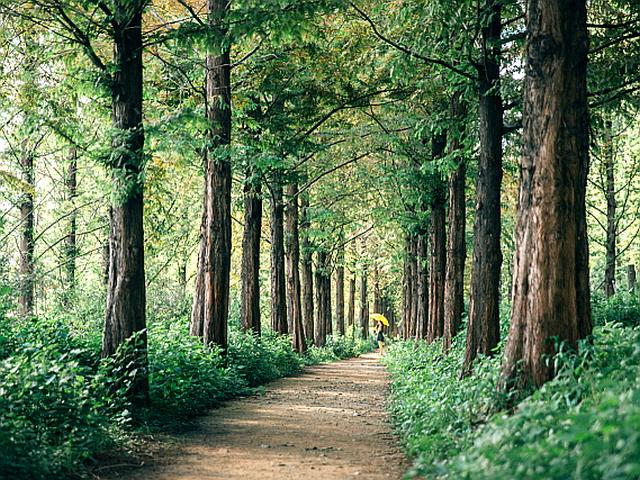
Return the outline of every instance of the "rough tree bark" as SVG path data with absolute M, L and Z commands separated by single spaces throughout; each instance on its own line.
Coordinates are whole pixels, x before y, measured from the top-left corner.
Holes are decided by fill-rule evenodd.
M 636 272 L 635 265 L 630 263 L 627 267 L 627 277 L 628 289 L 630 294 L 635 294 L 636 288 Z
M 227 45 L 219 55 L 208 51 L 206 58 L 206 115 L 209 128 L 207 135 L 207 144 L 204 149 L 205 161 L 205 206 L 203 218 L 204 233 L 201 237 L 199 267 L 198 275 L 201 279 L 196 278 L 196 288 L 191 323 L 191 332 L 201 332 L 205 344 L 215 343 L 225 350 L 227 345 L 227 322 L 229 302 L 231 251 L 231 167 L 228 148 L 231 137 L 231 110 L 230 55 L 229 47 Z M 209 28 L 219 37 L 226 35 L 226 30 L 220 26 L 220 19 L 225 17 L 229 7 L 225 0 L 208 0 L 208 14 Z
M 302 312 L 305 337 L 307 342 L 314 342 L 314 302 L 313 275 L 312 250 L 309 240 L 308 234 L 310 226 L 309 211 L 309 199 L 307 193 L 303 193 L 300 197 L 300 227 L 301 249 L 301 281 L 302 303 Z
M 144 2 L 125 3 L 116 1 L 114 16 L 114 72 L 111 80 L 112 98 L 112 123 L 116 133 L 112 141 L 113 151 L 110 166 L 113 170 L 113 180 L 122 193 L 119 202 L 110 207 L 109 264 L 109 275 L 101 356 L 113 355 L 119 347 L 137 333 L 137 337 L 131 358 L 125 360 L 127 367 L 136 372 L 132 379 L 129 395 L 134 403 L 140 405 L 148 405 L 147 346 L 145 307 L 146 299 L 144 260 L 143 199 L 143 185 L 140 179 L 144 162 L 144 135 L 142 111 L 143 99 L 142 31 L 141 25 Z
M 444 291 L 446 268 L 446 215 L 445 208 L 446 200 L 445 181 L 441 178 L 433 178 L 432 183 L 432 192 L 430 206 L 431 219 L 429 233 L 430 254 L 429 261 L 429 297 L 428 308 L 429 314 L 427 340 L 431 342 L 443 336 L 444 332 Z M 432 159 L 436 160 L 444 154 L 447 138 L 443 135 L 438 135 L 432 139 Z
M 306 349 L 306 344 L 303 325 L 301 298 L 300 263 L 299 222 L 298 197 L 298 184 L 295 180 L 287 186 L 287 206 L 285 211 L 286 217 L 286 253 L 288 314 L 291 321 L 293 349 L 302 354 Z
M 252 169 L 248 169 L 246 176 L 244 188 L 244 226 L 242 246 L 241 275 L 241 306 L 242 326 L 244 330 L 252 330 L 258 337 L 261 333 L 260 296 L 259 271 L 260 267 L 260 246 L 262 222 L 262 204 L 261 181 L 255 177 L 255 173 Z
M 352 276 L 349 280 L 349 290 L 347 318 L 347 323 L 350 328 L 354 325 L 355 317 L 355 306 L 356 284 L 356 276 L 355 271 Z
M 283 188 L 279 178 L 275 178 L 271 186 L 271 206 L 270 210 L 271 236 L 271 328 L 276 332 L 283 334 L 288 334 L 289 330 L 287 316 L 285 272 L 284 231 L 284 217 Z
M 421 320 L 420 315 L 421 310 L 420 305 L 421 296 L 420 295 L 420 279 L 424 268 L 426 268 L 426 263 L 422 261 L 418 254 L 419 238 L 413 235 L 411 243 L 411 270 L 413 278 L 412 283 L 412 288 L 411 299 L 412 303 L 411 310 L 411 318 L 409 336 L 412 338 L 417 338 L 418 327 Z
M 416 338 L 427 339 L 429 332 L 429 314 L 430 300 L 428 267 L 429 257 L 428 251 L 429 245 L 428 239 L 426 233 L 421 233 L 416 240 L 416 277 L 414 281 L 417 283 L 417 300 L 415 316 L 416 318 Z
M 498 0 L 486 0 L 483 13 L 488 19 L 482 30 L 483 57 L 478 67 L 479 78 L 480 154 L 476 187 L 476 199 L 471 289 L 467 341 L 463 373 L 469 373 L 473 362 L 478 354 L 492 355 L 499 340 L 499 292 L 502 257 L 500 246 L 501 213 L 500 196 L 502 176 L 503 105 L 499 90 L 500 71 L 499 69 L 502 1 Z
M 362 268 L 362 271 L 360 281 L 360 308 L 359 315 L 360 335 L 362 339 L 367 339 L 369 335 L 369 315 L 368 292 L 368 282 L 367 284 L 368 270 L 366 263 Z
M 576 349 L 578 339 L 590 327 L 589 311 L 581 297 L 588 266 L 584 259 L 586 239 L 581 238 L 585 221 L 584 210 L 589 141 L 586 78 L 587 54 L 586 4 L 584 0 L 557 2 L 550 0 L 528 0 L 527 55 L 523 122 L 524 130 L 515 260 L 513 302 L 511 324 L 502 371 L 503 388 L 521 387 L 528 384 L 541 385 L 554 376 L 553 361 L 547 362 L 544 357 L 555 353 L 554 337 Z
M 447 251 L 444 298 L 444 329 L 443 348 L 445 352 L 449 350 L 453 339 L 457 334 L 461 324 L 464 307 L 464 270 L 466 258 L 466 206 L 465 189 L 466 169 L 465 160 L 459 153 L 461 146 L 460 138 L 455 135 L 450 135 L 450 151 L 457 155 L 458 167 L 451 173 L 448 186 L 449 192 Z M 463 118 L 466 112 L 459 98 L 455 97 L 452 101 L 452 115 L 462 128 Z
M 325 346 L 326 341 L 326 337 L 329 333 L 328 328 L 331 324 L 331 287 L 329 261 L 328 254 L 322 249 L 317 252 L 317 267 L 315 273 L 316 305 L 316 310 L 314 330 L 314 344 L 319 347 Z
M 30 317 L 33 313 L 34 303 L 34 253 L 35 249 L 34 234 L 34 198 L 33 189 L 35 189 L 35 181 L 34 158 L 33 152 L 23 152 L 21 159 L 22 181 L 31 189 L 22 193 L 20 201 L 20 223 L 21 227 L 20 244 L 20 279 L 19 304 L 20 316 L 24 318 Z
M 71 147 L 69 153 L 69 163 L 65 178 L 65 182 L 66 195 L 70 210 L 68 230 L 64 240 L 65 287 L 66 291 L 64 295 L 65 303 L 68 304 L 73 297 L 75 286 L 76 267 L 77 245 L 76 237 L 77 231 L 77 213 L 75 205 L 75 200 L 77 197 L 77 148 Z
M 345 271 L 343 263 L 344 259 L 344 252 L 338 255 L 339 260 L 336 269 L 336 323 L 337 333 L 340 335 L 345 335 L 345 321 L 344 308 L 345 304 L 344 293 L 344 284 L 345 280 L 344 275 Z
M 612 123 L 610 119 L 606 119 L 604 126 L 605 142 L 603 150 L 603 158 L 605 170 L 605 195 L 607 206 L 606 217 L 607 221 L 606 240 L 604 285 L 604 289 L 606 297 L 610 297 L 615 294 L 615 283 L 616 267 L 617 247 L 616 198 L 614 171 L 614 154 L 612 132 Z

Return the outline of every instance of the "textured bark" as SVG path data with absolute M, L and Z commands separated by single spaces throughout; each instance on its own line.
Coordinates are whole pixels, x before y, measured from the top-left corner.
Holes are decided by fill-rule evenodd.
M 486 0 L 483 13 L 489 18 L 486 25 L 482 26 L 483 60 L 479 67 L 479 78 L 480 154 L 476 187 L 476 199 L 471 289 L 466 351 L 463 370 L 468 373 L 477 354 L 492 355 L 499 340 L 499 290 L 502 255 L 500 247 L 501 215 L 500 195 L 502 176 L 502 155 L 503 109 L 499 88 L 499 66 L 502 2 L 498 0 Z
M 206 245 L 205 239 L 207 235 L 207 210 L 206 206 L 209 198 L 208 189 L 208 180 L 205 172 L 203 204 L 203 210 L 200 227 L 200 239 L 199 244 L 197 269 L 195 279 L 194 294 L 193 298 L 190 322 L 190 334 L 196 336 L 203 337 L 204 321 L 204 281 L 205 271 Z
M 523 125 L 524 130 L 516 246 L 512 316 L 502 373 L 502 387 L 519 387 L 532 383 L 538 387 L 554 376 L 553 361 L 546 361 L 546 357 L 555 353 L 554 337 L 576 348 L 578 338 L 589 330 L 590 316 L 583 294 L 585 272 L 588 272 L 586 238 L 580 238 L 584 233 L 584 209 L 588 155 L 588 122 L 586 76 L 587 54 L 586 5 L 584 0 L 557 2 L 549 0 L 529 0 L 527 24 L 527 64 L 525 84 Z
M 34 303 L 34 252 L 35 248 L 34 235 L 34 197 L 33 190 L 23 192 L 20 201 L 20 223 L 21 227 L 20 240 L 20 277 L 19 298 L 20 316 L 24 318 L 29 317 L 33 315 Z M 22 181 L 34 190 L 35 184 L 34 156 L 32 152 L 25 152 L 21 158 Z
M 306 350 L 306 344 L 303 325 L 301 298 L 300 265 L 299 219 L 298 200 L 298 186 L 297 182 L 292 182 L 287 187 L 287 195 L 288 199 L 286 211 L 286 257 L 287 279 L 287 290 L 288 312 L 291 322 L 293 347 L 297 352 L 302 353 Z
M 446 228 L 445 224 L 446 186 L 444 180 L 440 177 L 432 179 L 432 192 L 430 206 L 430 212 L 429 245 L 430 249 L 429 264 L 429 297 L 428 308 L 429 314 L 427 340 L 431 342 L 444 335 L 444 292 L 446 268 Z M 434 161 L 443 156 L 446 144 L 446 136 L 438 135 L 432 139 L 432 157 Z
M 279 179 L 275 179 L 271 189 L 271 213 L 270 217 L 271 229 L 271 328 L 275 331 L 281 334 L 289 334 L 289 329 L 287 315 L 285 272 L 284 233 L 284 218 L 283 189 Z
M 241 275 L 241 308 L 242 326 L 244 330 L 250 330 L 259 336 L 261 332 L 260 297 L 259 271 L 260 267 L 260 246 L 262 222 L 262 207 L 261 184 L 260 180 L 256 179 L 253 170 L 248 169 L 244 187 L 244 226 L 242 246 Z
M 352 276 L 349 280 L 349 289 L 347 321 L 348 326 L 351 327 L 354 325 L 355 317 L 355 306 L 356 284 L 356 275 L 354 272 Z
M 627 267 L 627 280 L 629 293 L 634 294 L 636 290 L 636 286 L 637 280 L 635 265 L 631 264 L 630 263 Z
M 199 261 L 201 279 L 196 279 L 196 289 L 192 314 L 191 332 L 201 332 L 205 344 L 215 343 L 225 350 L 227 345 L 227 322 L 229 303 L 231 252 L 231 165 L 227 147 L 230 143 L 231 135 L 231 110 L 230 55 L 228 46 L 219 54 L 208 52 L 206 56 L 206 115 L 209 128 L 207 135 L 207 145 L 205 149 L 205 183 L 204 233 L 200 240 L 202 257 Z M 210 29 L 218 36 L 224 36 L 227 32 L 220 27 L 220 18 L 224 17 L 228 10 L 228 3 L 223 0 L 208 0 L 208 13 Z M 201 327 L 196 323 L 202 323 Z
M 335 307 L 336 311 L 336 323 L 337 333 L 340 335 L 345 335 L 345 317 L 344 313 L 345 309 L 344 282 L 345 282 L 344 273 L 345 273 L 344 266 L 340 263 L 336 269 L 336 303 Z
M 417 303 L 416 322 L 416 338 L 420 338 L 424 339 L 428 338 L 429 332 L 429 294 L 429 270 L 428 265 L 429 261 L 428 246 L 428 240 L 426 234 L 420 234 L 416 240 L 416 277 L 414 282 L 417 282 L 418 299 Z
M 360 302 L 359 317 L 360 335 L 362 339 L 367 339 L 369 335 L 369 314 L 368 291 L 368 278 L 367 266 L 365 265 L 362 270 L 360 281 Z
M 125 360 L 125 368 L 135 373 L 128 393 L 135 404 L 148 405 L 147 346 L 145 308 L 146 298 L 144 262 L 143 199 L 143 186 L 140 180 L 144 162 L 144 134 L 142 114 L 143 91 L 142 40 L 141 22 L 142 18 L 142 3 L 138 2 L 134 5 L 117 2 L 115 16 L 119 20 L 114 33 L 114 73 L 112 79 L 112 122 L 116 133 L 113 139 L 113 151 L 110 165 L 114 171 L 114 182 L 122 191 L 122 200 L 110 208 L 109 263 L 109 276 L 101 356 L 113 355 L 120 346 L 136 334 L 137 338 L 131 353 Z M 126 173 L 126 185 L 122 185 L 122 174 Z
M 310 227 L 309 214 L 308 210 L 309 206 L 308 194 L 303 193 L 300 197 L 300 226 L 301 254 L 301 281 L 302 303 L 302 312 L 305 337 L 307 342 L 314 342 L 314 298 L 313 275 L 312 249 L 308 237 L 308 232 Z
M 614 171 L 614 158 L 612 133 L 612 125 L 609 119 L 605 123 L 605 144 L 603 150 L 603 159 L 605 166 L 605 175 L 606 187 L 605 196 L 607 205 L 606 218 L 607 220 L 605 262 L 604 286 L 605 295 L 609 297 L 615 294 L 615 281 L 617 250 L 616 197 Z
M 418 253 L 418 237 L 412 237 L 411 246 L 411 269 L 413 280 L 412 279 L 411 306 L 411 316 L 409 337 L 413 338 L 417 338 L 419 321 L 421 321 L 420 312 L 421 312 L 420 301 L 421 298 L 420 293 L 420 279 L 425 263 L 420 260 Z
M 331 318 L 331 288 L 329 258 L 325 251 L 321 250 L 317 254 L 317 267 L 315 273 L 316 305 L 316 312 L 314 330 L 314 342 L 316 346 L 321 347 L 325 345 L 326 341 L 326 336 L 330 334 Z
M 69 163 L 65 178 L 65 183 L 66 195 L 70 210 L 68 228 L 64 241 L 65 289 L 65 302 L 69 303 L 73 297 L 75 287 L 76 267 L 77 245 L 77 213 L 75 205 L 75 200 L 77 196 L 77 149 L 73 146 L 69 152 Z
M 405 239 L 405 250 L 403 270 L 403 298 L 402 321 L 402 330 L 401 334 L 403 339 L 408 339 L 411 319 L 412 298 L 411 297 L 413 289 L 413 280 L 411 268 L 411 237 L 407 235 Z
M 466 206 L 465 189 L 466 169 L 465 160 L 458 154 L 461 147 L 459 138 L 452 136 L 450 144 L 450 151 L 457 156 L 458 167 L 451 173 L 448 184 L 449 194 L 447 249 L 444 300 L 444 329 L 443 346 L 444 352 L 448 351 L 460 327 L 464 310 L 464 272 L 466 257 Z M 464 108 L 459 99 L 455 98 L 452 102 L 452 115 L 461 125 L 465 112 Z

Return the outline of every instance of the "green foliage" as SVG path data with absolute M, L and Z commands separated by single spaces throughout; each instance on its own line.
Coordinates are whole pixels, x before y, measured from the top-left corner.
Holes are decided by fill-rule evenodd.
M 350 335 L 346 335 L 328 336 L 325 346 L 321 348 L 311 345 L 305 355 L 304 360 L 305 364 L 310 365 L 334 361 L 353 357 L 371 351 L 376 347 L 372 341 L 356 338 L 352 331 Z
M 392 413 L 409 452 L 416 457 L 413 474 L 425 475 L 429 478 L 508 479 L 514 478 L 543 479 L 637 478 L 640 473 L 640 389 L 637 384 L 640 367 L 640 331 L 638 327 L 626 328 L 618 324 L 608 324 L 594 330 L 594 344 L 582 343 L 579 356 L 562 350 L 555 357 L 558 376 L 509 411 L 502 410 L 506 399 L 497 392 L 496 383 L 499 370 L 499 359 L 482 359 L 476 364 L 473 376 L 458 381 L 463 340 L 459 337 L 449 355 L 442 355 L 439 344 L 428 345 L 406 342 L 393 347 L 387 360 L 393 376 L 393 394 Z
M 610 323 L 618 323 L 624 326 L 636 326 L 640 325 L 640 301 L 638 296 L 623 293 L 619 293 L 607 299 L 601 298 L 593 300 L 593 320 L 595 325 L 604 325 Z

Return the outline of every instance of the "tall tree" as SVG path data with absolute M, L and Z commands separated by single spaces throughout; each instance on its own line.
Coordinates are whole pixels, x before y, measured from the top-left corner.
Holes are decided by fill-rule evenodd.
M 34 307 L 35 270 L 34 263 L 34 254 L 35 250 L 34 231 L 35 222 L 34 205 L 35 177 L 34 160 L 35 152 L 27 146 L 20 156 L 20 160 L 22 175 L 22 180 L 27 188 L 21 195 L 20 204 L 20 220 L 21 226 L 20 245 L 20 293 L 19 297 L 20 313 L 23 318 L 32 316 Z
M 78 158 L 77 149 L 74 145 L 69 151 L 68 164 L 65 179 L 66 198 L 69 204 L 70 212 L 69 217 L 67 234 L 64 241 L 64 256 L 66 292 L 65 297 L 67 302 L 73 298 L 73 293 L 75 288 L 77 245 L 77 209 L 75 203 L 77 196 L 77 182 Z
M 518 208 L 514 288 L 511 322 L 502 373 L 505 387 L 518 387 L 529 384 L 539 386 L 554 376 L 554 363 L 544 359 L 555 354 L 555 338 L 576 349 L 578 339 L 590 330 L 590 313 L 583 297 L 584 277 L 587 271 L 584 209 L 589 140 L 586 80 L 587 54 L 586 4 L 584 0 L 557 2 L 550 0 L 529 0 L 527 4 L 527 63 L 524 102 L 524 143 L 521 167 L 521 182 Z
M 345 278 L 344 255 L 344 246 L 341 242 L 337 256 L 336 277 L 336 303 L 335 307 L 336 313 L 336 323 L 337 333 L 340 335 L 345 335 L 345 301 L 344 288 Z
M 369 314 L 368 291 L 368 267 L 366 263 L 362 267 L 362 271 L 360 281 L 360 311 L 359 315 L 360 335 L 362 339 L 367 339 L 369 335 Z
M 309 209 L 309 200 L 308 193 L 304 192 L 300 197 L 300 205 L 301 211 L 300 226 L 301 248 L 301 280 L 302 302 L 302 311 L 305 337 L 307 341 L 314 342 L 314 309 L 313 270 L 312 251 L 311 244 L 309 240 L 310 218 Z
M 284 214 L 283 187 L 281 182 L 280 173 L 276 172 L 275 177 L 270 187 L 271 193 L 271 213 L 270 217 L 271 229 L 271 328 L 278 333 L 285 334 L 289 333 L 289 328 L 287 316 L 285 259 L 284 244 Z
M 201 333 L 205 344 L 215 343 L 225 350 L 227 345 L 227 319 L 228 315 L 231 254 L 231 164 L 229 146 L 231 139 L 231 119 L 230 46 L 224 41 L 227 31 L 224 22 L 229 10 L 229 3 L 225 0 L 208 0 L 208 26 L 212 35 L 220 45 L 209 47 L 206 56 L 206 116 L 208 127 L 204 152 L 205 174 L 203 227 L 200 240 L 200 249 L 199 268 L 194 297 L 194 306 L 192 310 L 191 331 Z
M 242 325 L 244 330 L 251 330 L 257 335 L 261 335 L 260 294 L 259 272 L 260 266 L 260 246 L 262 223 L 262 193 L 261 182 L 253 168 L 248 167 L 244 188 L 244 226 L 242 246 L 241 285 L 241 305 Z
M 356 284 L 356 276 L 355 271 L 349 279 L 349 293 L 348 300 L 347 319 L 347 323 L 348 327 L 353 327 L 355 320 L 355 306 Z
M 289 182 L 287 189 L 286 226 L 286 258 L 287 280 L 287 308 L 292 328 L 291 332 L 293 337 L 293 347 L 297 352 L 302 353 L 306 350 L 306 344 L 303 325 L 301 298 L 300 263 L 299 222 L 298 199 L 298 194 L 299 190 L 297 180 Z

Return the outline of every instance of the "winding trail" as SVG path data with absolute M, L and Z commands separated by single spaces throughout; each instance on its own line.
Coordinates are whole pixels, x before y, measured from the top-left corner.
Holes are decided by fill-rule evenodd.
M 194 431 L 179 437 L 179 453 L 117 477 L 129 480 L 178 480 L 241 479 L 245 480 L 282 479 L 286 480 L 379 479 L 400 479 L 408 466 L 386 415 L 385 402 L 389 379 L 376 354 L 368 354 L 358 358 L 307 368 L 299 376 L 282 379 L 269 384 L 265 395 L 235 400 L 203 417 Z

